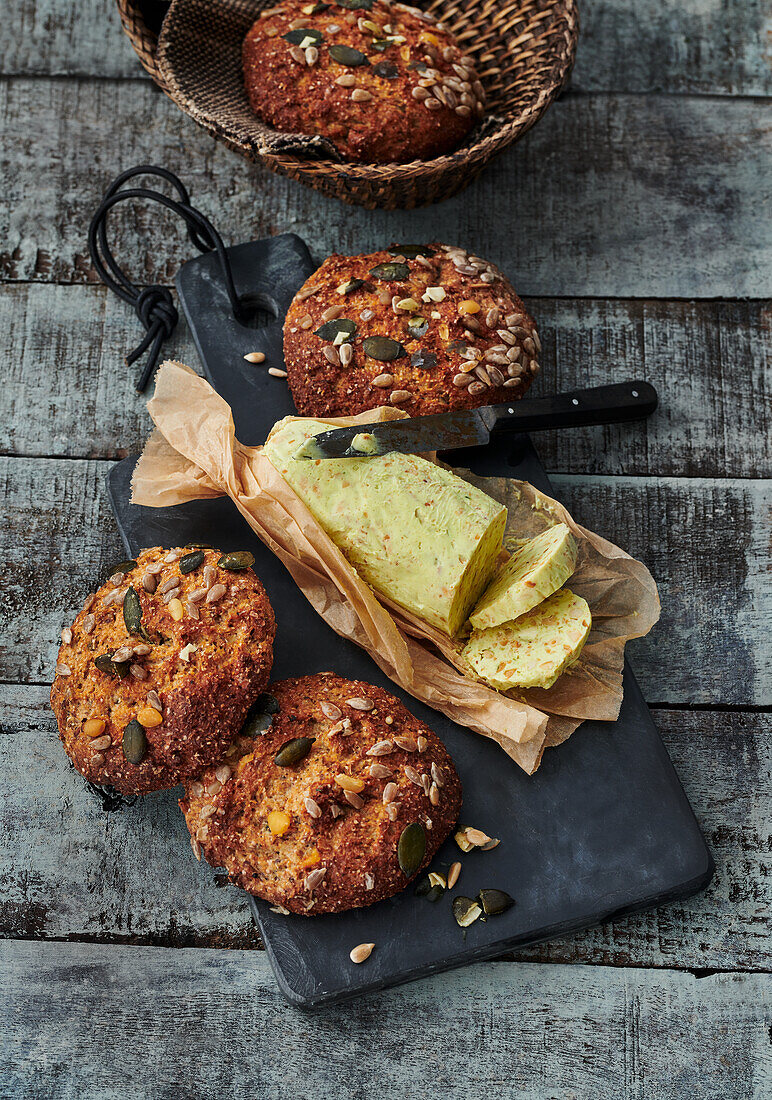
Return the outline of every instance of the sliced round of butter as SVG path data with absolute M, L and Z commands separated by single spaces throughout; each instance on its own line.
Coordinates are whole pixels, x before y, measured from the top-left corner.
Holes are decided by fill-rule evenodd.
M 309 419 L 294 419 L 276 426 L 265 446 L 264 453 L 361 576 L 373 589 L 450 636 L 458 633 L 493 574 L 506 523 L 506 507 L 451 472 L 418 456 L 394 452 L 367 458 L 323 459 L 297 459 L 293 456 L 310 437 L 330 429 L 330 425 Z
M 578 660 L 591 629 L 591 613 L 586 600 L 566 589 L 562 589 L 516 620 L 487 629 L 473 632 L 463 652 L 470 665 L 481 679 L 498 691 L 552 686 L 561 674 Z
M 546 530 L 523 545 L 509 560 L 485 591 L 470 617 L 471 626 L 475 629 L 490 628 L 519 617 L 560 589 L 575 570 L 577 555 L 577 544 L 568 526 L 561 523 Z

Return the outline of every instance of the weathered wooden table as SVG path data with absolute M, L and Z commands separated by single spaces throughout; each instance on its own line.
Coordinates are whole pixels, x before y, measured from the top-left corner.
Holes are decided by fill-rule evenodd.
M 16 0 L 0 24 L 0 326 L 4 347 L 0 392 L 3 484 L 1 893 L 2 924 L 0 1093 L 5 1097 L 327 1097 L 742 1098 L 769 1096 L 770 643 L 769 531 L 769 374 L 772 238 L 769 133 L 772 77 L 763 57 L 764 2 L 586 0 L 574 87 L 530 134 L 457 199 L 423 212 L 372 214 L 338 205 L 245 163 L 206 137 L 143 78 L 109 0 Z M 296 229 L 317 252 L 361 251 L 393 239 L 446 239 L 500 263 L 533 308 L 546 346 L 537 392 L 639 375 L 658 385 L 662 409 L 645 426 L 587 429 L 537 441 L 555 484 L 573 514 L 647 562 L 660 584 L 664 616 L 650 637 L 631 647 L 633 664 L 716 859 L 716 879 L 698 898 L 310 1017 L 284 1006 L 240 894 L 192 858 L 173 794 L 154 795 L 127 813 L 104 815 L 64 760 L 47 700 L 59 630 L 97 571 L 116 556 L 116 533 L 105 499 L 104 476 L 113 461 L 140 448 L 150 423 L 121 358 L 139 334 L 135 317 L 95 282 L 85 242 L 87 222 L 104 187 L 117 171 L 147 160 L 179 172 L 229 242 Z M 168 221 L 168 246 L 158 252 L 158 214 L 139 211 L 115 217 L 120 254 L 144 282 L 169 281 L 191 247 Z M 181 326 L 167 351 L 196 365 L 189 333 Z

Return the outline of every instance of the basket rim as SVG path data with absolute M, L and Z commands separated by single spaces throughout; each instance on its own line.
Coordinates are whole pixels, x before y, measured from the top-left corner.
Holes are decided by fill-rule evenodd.
M 310 177 L 321 178 L 336 175 L 360 183 L 417 179 L 426 174 L 439 175 L 461 168 L 482 168 L 489 159 L 515 141 L 536 123 L 565 87 L 575 60 L 579 29 L 578 0 L 554 0 L 554 6 L 561 9 L 561 18 L 565 25 L 566 48 L 561 53 L 551 81 L 540 89 L 515 117 L 499 120 L 495 129 L 474 143 L 429 160 L 372 164 L 351 161 L 307 158 L 284 153 L 256 150 L 252 144 L 239 139 L 214 122 L 194 117 L 193 121 L 215 137 L 224 139 L 231 147 L 252 159 L 275 165 L 292 173 L 299 172 Z M 159 71 L 158 56 L 160 37 L 148 28 L 135 0 L 116 0 L 123 28 L 143 66 L 155 82 L 178 107 L 190 116 L 190 109 L 183 95 L 175 94 Z M 439 6 L 436 1 L 427 7 Z

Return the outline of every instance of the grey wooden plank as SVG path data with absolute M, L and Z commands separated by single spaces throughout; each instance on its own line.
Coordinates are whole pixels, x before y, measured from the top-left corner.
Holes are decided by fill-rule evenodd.
M 579 1100 L 681 1099 L 687 1096 L 724 1100 L 764 1096 L 768 1083 L 768 974 L 715 975 L 701 979 L 679 972 L 487 963 L 312 1014 L 287 1009 L 274 989 L 266 958 L 236 952 L 6 943 L 0 985 L 8 1011 L 0 1025 L 4 1034 L 0 1065 L 7 1096 L 116 1099 L 130 1093 L 145 1100 L 171 1096 L 202 1097 L 221 1093 L 260 1100 L 305 1097 L 434 1097 L 535 1100 L 570 1097 Z
M 0 708 L 0 761 L 6 795 L 0 813 L 0 935 L 20 938 L 90 940 L 182 946 L 260 947 L 242 892 L 224 884 L 223 874 L 193 860 L 186 829 L 172 792 L 150 796 L 135 807 L 106 816 L 69 765 L 57 738 L 46 687 L 6 686 Z M 771 794 L 772 722 L 771 715 L 661 710 L 654 715 L 718 865 L 712 884 L 698 896 L 518 953 L 517 958 L 541 961 L 729 970 L 766 968 L 768 960 L 772 836 L 767 808 Z M 517 883 L 502 884 L 517 898 Z
M 555 475 L 555 491 L 579 520 L 647 562 L 659 584 L 663 607 L 662 619 L 648 637 L 631 644 L 630 651 L 646 697 L 653 702 L 765 706 L 770 704 L 770 655 L 768 639 L 772 594 L 765 583 L 768 560 L 767 514 L 772 483 L 752 480 L 674 479 Z M 78 608 L 89 586 L 121 552 L 102 486 L 108 463 L 65 459 L 0 458 L 0 491 L 4 491 L 7 535 L 0 647 L 0 680 L 36 682 L 48 680 L 55 658 L 58 635 L 64 619 Z
M 544 393 L 639 376 L 656 384 L 661 396 L 657 416 L 644 424 L 592 428 L 540 435 L 534 439 L 548 469 L 566 472 L 641 475 L 761 477 L 772 473 L 772 457 L 766 444 L 766 427 L 770 420 L 769 307 L 765 302 L 669 302 L 532 299 L 528 302 L 537 320 L 543 343 L 542 372 L 532 393 Z M 143 332 L 132 309 L 98 286 L 0 283 L 0 329 L 5 333 L 6 365 L 0 397 L 0 451 L 10 454 L 116 458 L 140 450 L 149 427 L 144 398 L 134 389 L 139 367 L 126 369 L 122 359 Z M 196 366 L 199 360 L 183 321 L 164 352 Z
M 0 84 L 0 171 L 7 184 L 0 198 L 0 275 L 9 280 L 84 281 L 92 277 L 85 247 L 86 227 L 103 187 L 120 168 L 153 159 L 183 174 L 195 199 L 232 241 L 294 228 L 302 232 L 317 253 L 366 250 L 392 239 L 451 238 L 507 268 L 521 293 L 529 296 L 642 297 L 768 297 L 772 291 L 772 222 L 764 215 L 772 200 L 772 176 L 767 170 L 770 132 L 764 121 L 771 108 L 751 100 L 621 96 L 566 97 L 520 143 L 495 160 L 466 193 L 430 209 L 406 212 L 370 212 L 321 199 L 312 191 L 245 162 L 207 137 L 146 82 L 11 80 Z M 180 233 L 144 214 L 122 220 L 117 246 L 140 280 L 169 279 L 192 248 Z
M 765 6 L 761 0 L 689 0 L 674 7 L 647 0 L 634 5 L 628 0 L 585 0 L 581 5 L 581 37 L 572 86 L 583 91 L 694 93 L 760 96 L 772 92 L 772 75 L 764 56 L 764 41 L 767 28 Z M 121 29 L 114 0 L 82 0 L 78 7 L 55 0 L 16 0 L 15 19 L 0 26 L 0 72 L 5 74 L 72 75 L 142 78 L 144 72 Z

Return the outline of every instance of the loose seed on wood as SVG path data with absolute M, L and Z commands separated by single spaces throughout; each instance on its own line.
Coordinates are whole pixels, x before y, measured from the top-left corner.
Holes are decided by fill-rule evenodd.
M 265 354 L 262 352 L 250 352 L 243 356 L 244 360 L 252 364 L 258 364 L 264 362 L 266 358 Z
M 268 367 L 268 374 L 273 377 L 280 378 L 287 378 L 287 371 L 280 368 L 272 367 Z
M 482 915 L 482 909 L 475 899 L 459 896 L 453 900 L 452 908 L 454 917 L 458 925 L 465 928 L 469 926 Z
M 462 866 L 460 862 L 456 861 L 449 868 L 447 879 L 447 885 L 448 889 L 452 889 L 456 884 L 459 878 Z

